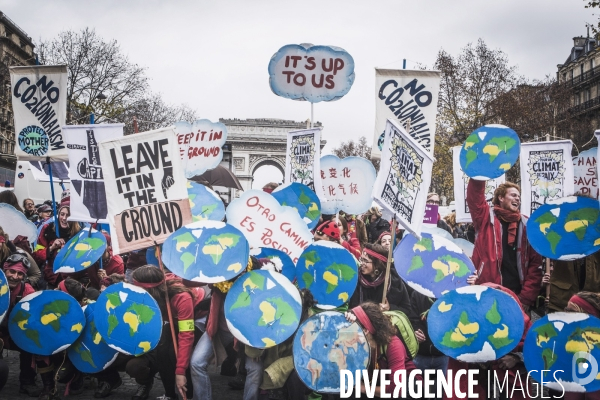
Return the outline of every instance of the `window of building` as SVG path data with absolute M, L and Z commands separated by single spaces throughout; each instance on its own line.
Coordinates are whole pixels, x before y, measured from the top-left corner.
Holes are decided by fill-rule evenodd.
M 583 101 L 586 102 L 590 100 L 591 98 L 591 93 L 590 89 L 588 89 L 583 92 L 584 97 Z
M 580 105 L 580 93 L 575 93 L 574 96 L 574 105 L 576 106 Z

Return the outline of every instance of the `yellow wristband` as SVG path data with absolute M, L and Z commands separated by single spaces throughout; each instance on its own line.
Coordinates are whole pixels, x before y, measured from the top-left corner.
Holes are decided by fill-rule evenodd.
M 178 325 L 180 333 L 181 332 L 185 332 L 194 331 L 195 327 L 194 324 L 194 320 L 190 320 L 182 320 L 178 321 Z

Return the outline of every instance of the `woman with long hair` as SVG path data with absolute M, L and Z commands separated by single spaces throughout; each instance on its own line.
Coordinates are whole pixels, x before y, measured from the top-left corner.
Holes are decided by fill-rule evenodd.
M 373 371 L 377 369 L 384 370 L 386 369 L 391 371 L 391 377 L 393 377 L 396 371 L 406 370 L 406 380 L 412 371 L 416 369 L 406 348 L 402 342 L 396 335 L 396 330 L 388 318 L 382 311 L 378 304 L 371 302 L 366 302 L 358 306 L 353 308 L 345 314 L 349 322 L 356 322 L 363 328 L 368 343 L 371 349 L 371 361 L 369 365 L 369 372 L 372 376 Z M 387 393 L 391 395 L 394 391 L 394 379 L 392 378 L 389 386 L 385 387 L 378 381 L 374 389 L 376 397 L 382 397 L 381 393 Z M 365 387 L 361 385 L 361 391 L 365 394 Z
M 385 302 L 383 299 L 383 292 L 388 256 L 388 250 L 380 245 L 372 244 L 366 244 L 359 260 L 360 264 L 359 273 L 359 283 L 349 302 L 349 307 L 355 307 L 367 301 L 371 301 L 380 304 L 382 310 L 400 310 L 409 316 L 410 310 L 410 301 L 409 294 L 404 283 L 398 274 L 393 265 L 390 266 L 390 276 Z
M 191 289 L 184 286 L 181 279 L 172 274 L 165 275 L 159 268 L 151 265 L 146 265 L 135 270 L 132 275 L 133 284 L 146 290 L 157 302 L 161 310 L 164 323 L 162 336 L 156 348 L 142 356 L 127 361 L 126 372 L 134 378 L 140 386 L 136 394 L 139 398 L 147 398 L 153 383 L 153 377 L 158 371 L 165 390 L 165 399 L 177 399 L 178 392 L 183 398 L 191 387 L 188 369 L 194 344 L 195 320 L 194 312 L 195 307 L 204 296 L 204 289 L 200 288 Z M 174 328 L 177 333 L 177 357 L 175 354 L 167 310 L 167 297 L 168 297 L 173 319 Z
M 62 279 L 60 275 L 53 272 L 53 268 L 54 260 L 59 250 L 74 236 L 81 230 L 81 225 L 77 222 L 67 220 L 70 215 L 70 207 L 68 202 L 63 202 L 58 209 L 59 235 L 56 235 L 55 220 L 43 226 L 40 232 L 35 250 L 32 257 L 44 272 L 44 278 L 50 287 L 54 289 Z
M 22 209 L 16 196 L 12 190 L 5 190 L 1 192 L 0 193 L 0 203 L 4 203 L 8 204 L 12 206 L 19 211 L 23 213 L 23 209 Z

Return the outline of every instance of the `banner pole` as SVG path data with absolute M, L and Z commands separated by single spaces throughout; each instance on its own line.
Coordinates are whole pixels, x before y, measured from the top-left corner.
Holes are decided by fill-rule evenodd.
M 550 258 L 546 257 L 545 273 L 547 274 L 551 274 L 551 263 Z M 550 282 L 546 285 L 546 298 L 549 302 L 550 296 L 550 291 L 551 287 Z M 546 141 L 549 142 L 550 140 L 550 135 L 548 134 L 546 134 Z
M 310 105 L 311 103 L 311 112 L 310 127 L 313 128 L 314 112 L 314 103 L 311 102 Z
M 162 271 L 165 276 L 165 282 L 164 280 L 165 290 L 166 307 L 167 309 L 168 317 L 174 348 L 176 358 L 178 356 L 177 339 L 173 323 L 172 310 L 171 311 L 170 301 L 168 293 L 168 289 L 166 281 L 166 275 L 162 261 L 161 257 L 161 253 L 159 245 L 155 242 L 156 249 L 156 253 L 161 271 Z
M 55 232 L 58 239 L 59 235 L 59 224 L 57 212 L 53 182 L 52 168 L 49 155 L 46 158 L 46 163 L 48 166 L 48 168 L 50 183 L 52 202 L 52 206 L 53 210 L 55 226 Z
M 386 299 L 390 276 L 390 270 L 393 253 L 393 249 L 395 245 L 396 223 L 396 218 L 394 214 L 391 226 L 392 241 L 391 241 L 388 252 L 388 258 L 386 268 L 384 284 L 382 300 L 382 303 L 385 303 Z

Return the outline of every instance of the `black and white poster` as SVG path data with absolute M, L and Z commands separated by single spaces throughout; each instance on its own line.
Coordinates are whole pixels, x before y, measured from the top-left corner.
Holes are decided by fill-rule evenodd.
M 108 212 L 107 199 L 102 168 L 99 153 L 99 142 L 121 138 L 123 134 L 123 124 L 103 124 L 101 125 L 72 125 L 64 126 L 63 130 L 67 144 L 70 167 L 71 187 L 71 214 L 69 220 L 85 222 L 91 222 L 108 223 L 107 216 Z
M 430 185 L 433 162 L 433 159 L 429 152 L 422 148 L 396 121 L 388 120 L 385 131 L 385 140 L 383 148 L 380 170 L 373 189 L 373 198 L 377 204 L 395 215 L 398 222 L 411 232 L 420 234 L 424 215 L 428 189 Z
M 67 94 L 67 66 L 62 64 L 57 66 L 26 66 L 10 67 L 12 103 L 15 123 L 15 155 L 21 160 L 45 160 L 48 156 L 54 161 L 68 161 L 67 149 L 62 128 L 65 124 L 66 118 Z
M 318 128 L 289 132 L 287 137 L 286 160 L 285 183 L 297 182 L 307 186 L 320 196 L 322 188 L 320 172 L 320 139 L 321 129 Z
M 175 132 L 172 128 L 166 128 L 99 143 L 102 169 L 107 196 L 108 214 L 113 249 L 116 255 L 161 243 L 172 233 L 183 226 L 192 222 L 192 218 L 186 185 L 187 181 L 184 174 Z

